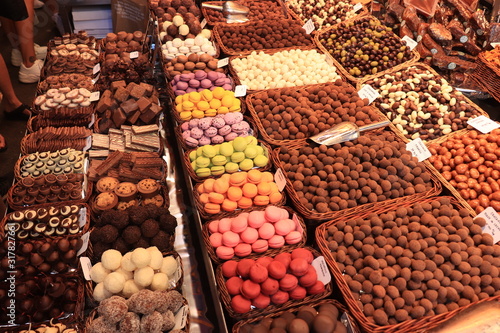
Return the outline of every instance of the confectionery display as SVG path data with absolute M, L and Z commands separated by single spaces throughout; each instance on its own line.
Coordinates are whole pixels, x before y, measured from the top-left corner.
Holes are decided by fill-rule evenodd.
M 206 89 L 213 90 L 217 87 L 221 87 L 225 90 L 232 90 L 233 86 L 232 80 L 223 73 L 213 71 L 207 72 L 200 70 L 194 73 L 182 74 L 178 74 L 174 76 L 171 82 L 171 87 L 175 96 L 181 95 L 195 91 L 200 92 Z
M 213 71 L 222 73 L 226 72 L 224 68 L 218 68 L 218 60 L 212 56 L 205 53 L 199 54 L 193 53 L 188 56 L 181 55 L 172 59 L 166 63 L 164 67 L 165 75 L 170 79 L 179 74 L 184 74 L 195 73 L 202 70 L 208 73 Z
M 105 150 L 117 152 L 159 152 L 161 145 L 158 133 L 159 127 L 155 124 L 153 125 L 131 125 L 133 126 L 123 125 L 118 129 L 110 128 L 107 134 L 92 133 L 92 150 Z
M 285 3 L 291 11 L 305 23 L 307 20 L 311 19 L 316 30 L 321 30 L 330 27 L 356 16 L 358 14 L 355 9 L 353 4 L 348 1 L 337 1 L 329 0 L 317 2 L 312 0 L 291 0 Z
M 25 156 L 20 159 L 19 172 L 21 178 L 31 177 L 36 178 L 44 175 L 53 174 L 57 175 L 79 173 L 84 173 L 85 169 L 85 153 L 71 148 L 50 152 L 38 152 Z M 64 185 L 64 176 L 61 176 L 58 181 L 58 185 Z
M 251 90 L 261 90 L 273 88 L 291 87 L 329 82 L 333 82 L 341 78 L 335 67 L 329 64 L 327 55 L 321 53 L 314 49 L 309 50 L 295 49 L 280 51 L 270 54 L 263 51 L 253 52 L 247 56 L 232 59 L 230 63 L 236 73 L 240 84 L 245 85 Z
M 241 112 L 231 112 L 229 113 L 216 115 L 215 117 L 204 117 L 200 119 L 195 118 L 183 123 L 180 127 L 182 139 L 184 143 L 187 147 L 194 148 L 200 147 L 206 145 L 227 142 L 231 141 L 238 137 L 245 137 L 253 134 L 253 131 Z
M 285 9 L 280 1 L 272 0 L 255 1 L 253 0 L 242 0 L 237 2 L 249 8 L 248 21 L 275 20 L 282 20 L 288 17 Z M 214 9 L 208 8 L 202 6 L 202 10 L 206 20 L 210 24 L 214 25 L 217 23 L 228 23 L 222 12 Z M 216 2 L 207 2 L 210 3 L 218 3 Z
M 233 91 L 223 89 L 222 87 L 215 87 L 213 90 L 205 89 L 199 92 L 194 91 L 175 97 L 175 108 L 181 121 L 187 121 L 196 118 L 213 117 L 219 114 L 226 114 L 229 112 L 241 112 L 241 100 L 235 97 L 235 95 Z
M 179 272 L 180 268 L 179 263 L 173 256 L 164 256 L 158 248 L 153 246 L 148 248 L 137 247 L 133 251 L 125 253 L 123 256 L 119 251 L 112 249 L 106 251 L 101 255 L 101 260 L 94 265 L 90 271 L 92 281 L 96 283 L 93 292 L 94 299 L 100 302 L 113 296 L 118 295 L 128 299 L 143 289 L 149 289 L 155 291 L 164 291 L 170 289 L 174 289 L 178 280 L 181 275 Z
M 197 149 L 187 153 L 191 162 L 192 169 L 198 177 L 218 176 L 224 174 L 231 174 L 240 171 L 249 171 L 255 167 L 260 168 L 266 167 L 269 161 L 268 157 L 270 153 L 266 147 L 259 144 L 256 138 L 252 136 L 238 137 L 231 141 L 215 145 L 206 145 Z

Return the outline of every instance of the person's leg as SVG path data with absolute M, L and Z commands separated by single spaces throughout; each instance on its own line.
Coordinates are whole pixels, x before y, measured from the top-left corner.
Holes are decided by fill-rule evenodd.
M 37 59 L 36 56 L 34 44 L 34 13 L 33 0 L 25 0 L 26 8 L 29 16 L 27 19 L 20 21 L 15 21 L 14 23 L 18 37 L 19 47 L 22 55 L 23 61 L 24 66 L 28 68 L 32 66 Z
M 0 81 L 0 91 L 3 95 L 2 104 L 3 104 L 5 113 L 8 117 L 13 116 L 20 116 L 29 117 L 30 111 L 18 98 L 14 90 L 10 79 L 8 70 L 4 60 L 0 53 L 0 77 L 2 78 Z
M 2 137 L 4 136 L 0 134 L 0 152 L 1 152 L 5 151 L 6 147 L 6 142 L 4 137 Z

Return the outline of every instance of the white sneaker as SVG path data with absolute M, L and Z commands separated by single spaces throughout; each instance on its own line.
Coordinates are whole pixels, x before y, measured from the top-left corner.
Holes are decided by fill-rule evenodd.
M 19 74 L 19 81 L 23 83 L 36 83 L 39 81 L 40 77 L 41 70 L 43 66 L 43 61 L 39 59 L 34 62 L 34 63 L 31 67 L 27 68 L 24 64 L 21 64 Z
M 37 9 L 42 8 L 45 4 L 45 3 L 39 0 L 34 0 L 34 8 Z
M 11 64 L 16 67 L 17 67 L 21 66 L 22 62 L 22 55 L 19 49 L 14 48 L 13 50 L 12 48 L 11 59 Z M 47 51 L 47 47 L 45 46 L 43 47 L 35 43 L 34 46 L 36 57 L 38 59 L 42 59 L 42 60 L 46 58 Z

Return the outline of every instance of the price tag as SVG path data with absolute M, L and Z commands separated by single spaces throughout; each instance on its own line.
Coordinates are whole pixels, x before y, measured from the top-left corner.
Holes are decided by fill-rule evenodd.
M 421 162 L 425 160 L 430 157 L 431 157 L 431 153 L 425 145 L 421 138 L 418 138 L 406 144 L 406 149 L 411 152 L 414 157 L 417 157 L 418 161 Z
M 492 120 L 482 115 L 475 118 L 472 118 L 467 121 L 467 123 L 484 134 L 486 134 L 497 128 L 500 128 L 500 124 L 499 124 Z
M 88 128 L 92 128 L 93 124 L 94 126 L 95 120 L 95 114 L 92 114 L 91 116 L 91 120 L 88 126 Z
M 81 247 L 77 253 L 77 256 L 79 256 L 87 250 L 88 246 L 89 239 L 90 235 L 90 232 L 88 232 L 83 235 L 82 234 L 81 240 L 82 238 L 83 243 Z
M 202 29 L 205 28 L 206 24 L 207 26 L 207 21 L 205 17 L 201 22 L 200 24 Z
M 84 173 L 85 174 L 87 174 L 90 164 L 89 159 L 87 158 L 85 158 Z M 86 207 L 85 210 L 86 212 Z
M 486 225 L 482 228 L 484 232 L 490 234 L 493 238 L 493 243 L 495 244 L 500 241 L 500 215 L 491 207 L 487 207 L 484 211 L 477 215 L 477 217 L 483 217 L 486 221 Z
M 247 86 L 245 85 L 239 85 L 235 87 L 235 92 L 234 96 L 237 97 L 242 97 L 246 96 Z
M 229 63 L 229 58 L 226 58 L 218 60 L 217 67 L 220 68 L 228 65 Z
M 314 22 L 313 23 L 312 19 L 309 19 L 304 25 L 303 27 L 305 30 L 307 34 L 311 34 L 315 29 Z
M 100 64 L 101 63 L 97 63 L 94 67 L 93 69 L 93 73 L 94 75 L 99 72 L 100 72 L 101 67 Z
M 297 232 L 303 233 L 303 229 L 298 218 L 297 214 L 294 213 L 292 217 L 292 219 L 295 223 L 296 226 L 295 231 L 299 231 Z
M 494 42 L 496 43 L 491 43 L 491 45 L 494 49 L 495 48 L 500 45 L 500 42 Z
M 90 103 L 91 102 L 98 101 L 100 97 L 100 92 L 98 91 L 94 92 L 92 92 L 89 98 Z
M 182 307 L 181 307 L 175 315 L 175 325 L 173 329 L 174 330 L 179 330 L 183 329 L 186 325 L 187 320 L 189 313 L 189 308 L 185 305 Z
M 181 264 L 180 257 L 176 258 L 178 268 L 173 274 L 170 278 L 175 281 L 175 285 L 179 281 L 181 277 L 181 272 L 182 274 L 180 267 L 182 267 Z
M 80 228 L 83 228 L 87 221 L 87 215 L 86 217 L 87 212 L 87 208 L 86 207 L 82 207 L 79 212 L 79 224 Z
M 92 265 L 90 259 L 87 257 L 80 257 L 80 265 L 81 263 L 82 270 L 84 277 L 87 281 L 91 281 L 90 271 L 92 267 Z
M 402 39 L 410 49 L 411 50 L 412 50 L 416 47 L 418 43 L 414 40 L 408 36 L 404 36 Z
M 362 9 L 363 5 L 359 2 L 357 3 L 353 6 L 353 11 L 356 12 L 357 12 Z
M 377 98 L 381 95 L 370 85 L 364 85 L 358 92 L 359 97 L 363 99 L 366 98 L 368 99 L 370 105 L 376 98 Z
M 138 51 L 134 51 L 130 53 L 130 59 L 134 59 L 139 57 L 139 53 Z
M 313 260 L 312 265 L 315 268 L 319 282 L 320 281 L 325 285 L 331 282 L 331 275 L 325 260 L 323 256 L 319 256 Z
M 92 136 L 90 136 L 86 138 L 86 144 L 84 148 L 83 147 L 83 151 L 86 151 L 90 149 L 92 145 Z
M 277 185 L 279 190 L 282 192 L 286 185 L 286 178 L 281 168 L 278 168 L 274 176 L 274 180 Z

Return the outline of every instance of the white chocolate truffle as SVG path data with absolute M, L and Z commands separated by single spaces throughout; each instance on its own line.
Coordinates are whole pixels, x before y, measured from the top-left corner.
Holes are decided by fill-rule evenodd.
M 148 266 L 149 267 L 144 267 L 139 269 L 134 272 L 134 280 L 136 284 L 143 287 L 147 287 L 151 285 L 154 276 L 154 272 L 152 268 Z
M 179 34 L 183 36 L 184 36 L 188 35 L 190 31 L 188 26 L 185 24 L 184 24 L 179 27 Z
M 102 264 L 102 262 L 98 262 L 91 268 L 90 273 L 91 279 L 96 283 L 98 283 L 103 282 L 106 276 L 111 273 L 111 271 L 105 268 Z
M 132 252 L 128 252 L 122 257 L 121 266 L 122 269 L 128 271 L 132 272 L 137 268 L 135 264 L 132 261 Z
M 151 256 L 151 260 L 149 265 L 154 271 L 158 270 L 162 267 L 163 261 L 163 256 L 161 252 L 159 251 L 157 247 L 149 247 L 148 250 Z
M 200 35 L 206 38 L 206 39 L 210 39 L 211 37 L 211 30 L 207 29 L 203 29 L 199 35 Z
M 126 279 L 124 275 L 118 272 L 113 272 L 109 274 L 108 274 L 104 280 L 103 283 L 105 288 L 110 292 L 114 294 L 116 294 L 122 291 L 125 283 Z
M 166 274 L 170 277 L 177 271 L 178 267 L 178 263 L 176 259 L 172 256 L 168 256 L 168 257 L 163 258 L 163 262 L 160 270 L 161 272 Z
M 183 45 L 183 41 L 179 38 L 175 38 L 174 40 L 173 38 L 172 45 L 172 46 L 177 48 Z
M 183 18 L 182 15 L 179 14 L 174 16 L 172 21 L 175 26 L 179 27 L 185 23 Z
M 194 44 L 200 46 L 204 44 L 206 42 L 207 38 L 206 39 L 203 35 L 199 34 L 199 35 L 195 37 L 194 42 Z
M 101 255 L 101 260 L 103 267 L 109 270 L 113 271 L 119 268 L 121 264 L 122 255 L 119 251 L 112 249 L 108 250 L 107 250 Z
M 125 298 L 129 298 L 134 294 L 138 292 L 143 288 L 135 283 L 134 279 L 130 279 L 125 282 L 122 292 L 122 294 Z
M 137 248 L 132 252 L 132 256 L 131 257 L 132 261 L 136 266 L 138 268 L 142 268 L 148 266 L 150 263 L 151 257 L 149 251 L 146 250 L 148 249 L 141 248 Z
M 94 288 L 93 294 L 93 298 L 98 302 L 100 302 L 112 296 L 112 293 L 107 290 L 104 286 L 104 283 L 102 282 L 100 283 L 98 283 Z
M 168 289 L 168 284 L 169 280 L 167 274 L 163 273 L 156 273 L 153 277 L 152 283 L 151 284 L 150 289 L 154 291 L 158 290 L 162 291 Z
M 125 277 L 125 280 L 133 279 L 133 275 L 134 275 L 133 271 L 128 271 L 124 269 L 122 268 L 124 267 L 120 267 L 119 269 L 115 271 L 121 274 Z

